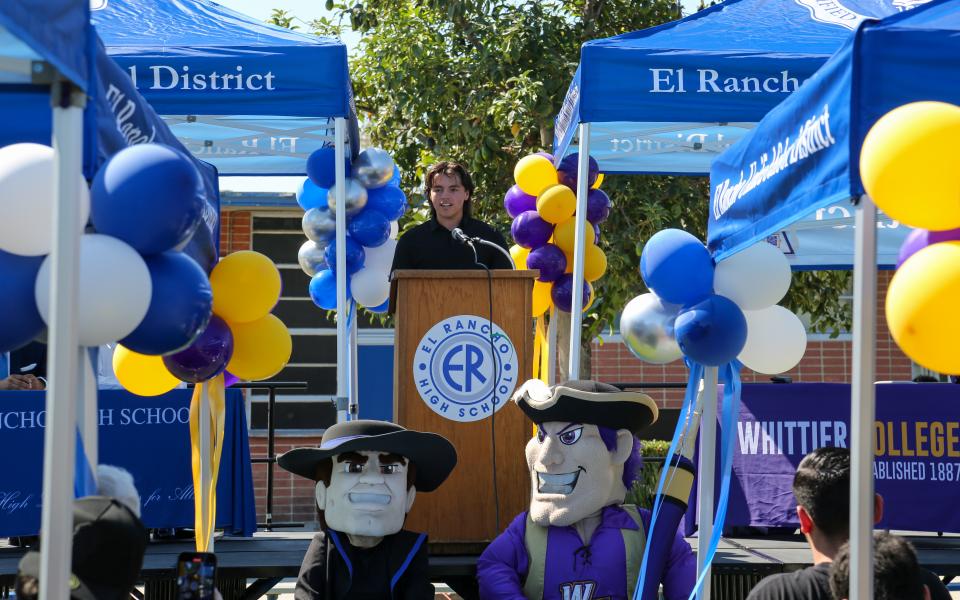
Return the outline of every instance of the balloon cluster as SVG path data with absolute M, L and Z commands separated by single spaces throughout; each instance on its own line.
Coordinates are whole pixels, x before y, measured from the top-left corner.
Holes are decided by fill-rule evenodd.
M 668 229 L 659 232 L 649 239 L 641 253 L 640 272 L 650 292 L 636 297 L 625 306 L 620 318 L 620 331 L 626 345 L 637 358 L 656 364 L 666 364 L 684 355 L 705 366 L 718 366 L 737 359 L 753 371 L 771 374 L 787 371 L 799 363 L 806 348 L 806 331 L 800 319 L 789 310 L 776 304 L 785 296 L 790 284 L 791 274 L 788 260 L 777 248 L 765 242 L 758 243 L 714 266 L 706 247 L 695 236 L 680 230 Z
M 389 279 L 399 229 L 396 221 L 405 213 L 407 206 L 406 196 L 400 188 L 400 171 L 388 153 L 382 149 L 372 148 L 361 152 L 355 164 L 346 163 L 345 199 L 347 237 L 344 248 L 348 281 L 347 295 L 371 312 L 382 313 L 388 309 Z M 336 310 L 336 193 L 334 148 L 324 147 L 312 153 L 307 162 L 307 175 L 297 195 L 297 201 L 305 211 L 302 221 L 303 230 L 308 240 L 301 247 L 298 254 L 299 263 L 304 272 L 312 278 L 309 287 L 310 297 L 318 307 L 328 310 Z
M 200 175 L 189 158 L 171 147 L 153 143 L 131 146 L 115 154 L 97 173 L 89 191 L 84 180 L 78 180 L 81 229 L 90 221 L 95 231 L 81 235 L 76 318 L 80 345 L 97 346 L 120 341 L 113 360 L 118 379 L 130 391 L 144 395 L 162 394 L 183 381 L 203 381 L 225 370 L 236 342 L 225 322 L 216 316 L 218 303 L 231 302 L 194 259 L 180 251 L 192 244 L 195 237 L 210 234 L 204 221 L 205 199 Z M 0 149 L 0 210 L 10 218 L 0 221 L 0 267 L 9 287 L 0 300 L 0 351 L 17 348 L 41 334 L 48 322 L 51 293 L 49 253 L 52 245 L 52 218 L 55 202 L 53 149 L 38 144 L 17 144 Z M 248 378 L 259 375 L 239 364 L 238 375 Z M 257 295 L 247 293 L 242 301 Z M 264 314 L 277 302 L 275 297 Z M 225 259 L 213 272 L 221 270 Z
M 516 165 L 514 171 L 515 184 L 504 196 L 504 208 L 513 219 L 511 231 L 515 244 L 509 249 L 518 269 L 539 269 L 539 275 L 533 289 L 532 316 L 539 316 L 553 306 L 567 313 L 572 309 L 574 249 L 578 153 L 566 156 L 556 169 L 553 164 L 553 157 L 546 153 L 537 153 L 522 158 Z M 587 218 L 582 311 L 593 303 L 593 283 L 603 275 L 607 267 L 607 258 L 599 246 L 600 236 L 599 224 L 609 216 L 611 205 L 609 197 L 599 189 L 602 179 L 597 161 L 589 157 L 589 191 L 587 201 Z
M 949 103 L 927 101 L 907 104 L 894 109 L 879 119 L 865 137 L 860 158 L 860 174 L 865 189 L 877 206 L 891 217 L 916 229 L 907 237 L 900 250 L 896 272 L 887 291 L 885 311 L 891 335 L 905 354 L 920 365 L 940 373 L 960 374 L 960 354 L 955 346 L 960 334 L 960 321 L 957 317 L 957 307 L 960 302 L 960 156 L 954 147 L 960 132 L 960 107 Z

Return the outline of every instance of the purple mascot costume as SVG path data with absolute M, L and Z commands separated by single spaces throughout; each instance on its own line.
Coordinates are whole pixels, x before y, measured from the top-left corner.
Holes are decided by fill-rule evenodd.
M 577 598 L 584 600 L 622 600 L 632 598 L 649 532 L 650 512 L 624 503 L 625 496 L 640 467 L 639 442 L 635 436 L 657 419 L 657 407 L 646 394 L 625 392 L 606 384 L 590 381 L 571 381 L 551 387 L 538 380 L 529 380 L 512 398 L 536 425 L 536 434 L 526 445 L 526 458 L 531 477 L 531 501 L 529 510 L 517 516 L 505 531 L 490 544 L 477 562 L 481 598 L 503 600 L 559 600 Z M 694 585 L 696 564 L 691 548 L 678 532 L 661 548 L 651 548 L 651 552 L 667 553 L 661 572 L 652 575 L 663 584 L 666 600 L 687 599 Z

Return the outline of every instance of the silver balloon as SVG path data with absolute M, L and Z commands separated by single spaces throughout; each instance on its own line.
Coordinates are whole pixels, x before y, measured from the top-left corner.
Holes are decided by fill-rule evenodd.
M 324 242 L 335 235 L 336 229 L 335 215 L 332 210 L 324 208 L 312 208 L 304 213 L 302 220 L 302 228 L 304 233 L 309 240 L 319 243 Z
M 387 151 L 379 148 L 370 148 L 361 152 L 357 160 L 352 165 L 352 175 L 365 187 L 369 189 L 381 187 L 387 184 L 393 176 L 395 165 L 393 159 Z
M 365 206 L 367 202 L 367 190 L 360 182 L 353 178 L 347 178 L 345 182 L 346 184 L 345 204 L 347 216 L 351 216 L 361 211 Z M 336 213 L 336 194 L 337 188 L 336 184 L 328 190 L 328 203 L 330 212 L 335 215 Z
M 298 261 L 302 269 L 307 275 L 312 277 L 317 273 L 327 268 L 327 263 L 325 257 L 325 250 L 330 241 L 326 240 L 320 243 L 310 240 L 303 243 L 298 252 Z
M 646 293 L 633 298 L 624 308 L 620 318 L 620 331 L 624 343 L 633 354 L 642 360 L 655 364 L 665 364 L 678 359 L 683 355 L 674 336 L 674 323 L 680 307 L 676 305 L 665 303 L 653 293 Z

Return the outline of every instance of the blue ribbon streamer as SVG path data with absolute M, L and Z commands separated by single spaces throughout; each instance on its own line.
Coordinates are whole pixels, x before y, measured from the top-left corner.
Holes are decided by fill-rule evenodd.
M 663 489 L 668 484 L 667 473 L 675 474 L 675 471 L 667 468 L 670 460 L 676 453 L 682 437 L 689 433 L 684 429 L 688 422 L 688 417 L 695 407 L 699 384 L 703 377 L 703 366 L 697 363 L 686 361 L 690 371 L 684 399 L 679 415 L 677 424 L 660 476 L 650 520 L 649 531 L 654 531 L 654 527 L 661 509 Z M 638 581 L 633 596 L 633 600 L 641 600 L 642 592 L 647 574 L 651 544 L 645 545 Z M 653 574 L 654 578 L 660 574 Z
M 703 564 L 709 566 L 716 552 L 723 529 L 728 505 L 734 448 L 736 423 L 740 410 L 740 401 L 741 385 L 739 372 L 742 365 L 739 361 L 735 360 L 720 367 L 719 377 L 724 386 L 724 390 L 720 417 L 722 426 L 721 439 L 721 487 L 714 522 L 713 530 Z M 688 599 L 693 600 L 702 588 L 708 569 L 703 568 Z M 699 502 L 712 502 L 712 499 L 700 498 Z M 716 400 L 711 398 L 705 398 L 705 402 Z M 705 453 L 711 449 L 702 449 Z

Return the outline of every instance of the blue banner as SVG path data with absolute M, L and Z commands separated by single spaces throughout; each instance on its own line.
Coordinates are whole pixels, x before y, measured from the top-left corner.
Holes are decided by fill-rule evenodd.
M 809 452 L 821 446 L 850 447 L 850 386 L 846 384 L 795 384 L 744 384 L 742 392 L 742 403 L 737 425 L 732 481 L 726 525 L 797 527 L 796 502 L 792 492 L 792 481 L 799 462 Z M 884 497 L 883 518 L 876 527 L 883 529 L 960 532 L 960 513 L 956 509 L 956 489 L 960 482 L 960 427 L 956 407 L 960 401 L 960 385 L 924 383 L 878 384 L 876 388 L 876 418 L 873 429 L 874 462 L 873 467 L 876 492 Z M 686 522 L 693 523 L 696 502 L 692 502 Z M 922 499 L 923 510 L 918 510 L 918 499 Z
M 4 0 L 0 5 L 0 30 L 5 29 L 12 35 L 13 40 L 0 33 L 0 56 L 5 56 L 5 46 L 15 47 L 25 43 L 40 59 L 50 63 L 83 91 L 88 89 L 90 70 L 91 28 L 89 24 L 89 0 L 81 0 Z M 22 51 L 17 49 L 16 53 L 22 57 Z
M 100 463 L 118 466 L 130 471 L 141 497 L 143 523 L 149 528 L 194 527 L 194 511 L 189 428 L 189 407 L 192 390 L 178 390 L 153 398 L 144 398 L 119 390 L 101 390 L 98 397 L 100 426 L 99 431 Z M 0 537 L 37 534 L 40 525 L 43 455 L 43 436 L 46 417 L 43 392 L 0 392 L 0 452 L 12 459 L 6 461 L 3 481 L 0 485 Z M 217 526 L 230 533 L 248 536 L 257 528 L 247 428 L 242 395 L 239 390 L 227 390 L 224 445 L 217 488 Z
M 936 0 L 912 10 L 877 21 L 863 22 L 852 37 L 802 88 L 762 119 L 756 129 L 714 161 L 711 171 L 711 200 L 707 245 L 718 261 L 754 243 L 787 228 L 792 222 L 809 217 L 825 206 L 842 204 L 865 193 L 859 176 L 860 147 L 871 126 L 888 111 L 908 102 L 931 100 L 960 103 L 960 15 L 960 0 Z M 904 238 L 904 229 L 878 224 L 880 245 L 889 247 Z M 837 267 L 837 257 L 825 257 L 820 267 Z M 842 266 L 852 265 L 852 243 L 842 250 L 849 258 Z

